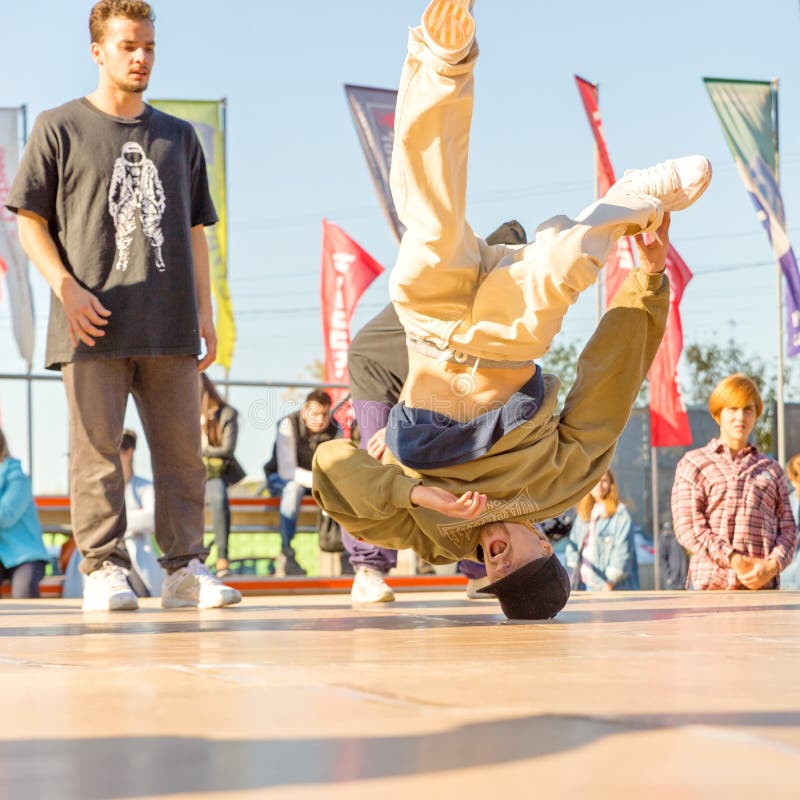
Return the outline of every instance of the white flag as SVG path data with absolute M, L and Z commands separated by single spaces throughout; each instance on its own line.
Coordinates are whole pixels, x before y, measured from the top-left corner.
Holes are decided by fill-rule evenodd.
M 18 127 L 19 109 L 0 109 L 0 259 L 5 265 L 8 299 L 11 309 L 13 329 L 19 352 L 30 370 L 33 356 L 35 331 L 35 321 L 31 289 L 29 279 L 27 259 L 18 241 L 16 216 L 4 208 L 4 204 L 19 163 L 19 148 Z

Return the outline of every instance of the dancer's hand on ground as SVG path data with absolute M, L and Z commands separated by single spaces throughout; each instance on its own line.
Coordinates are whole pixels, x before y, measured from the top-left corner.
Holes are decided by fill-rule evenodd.
M 385 438 L 386 428 L 384 427 L 376 432 L 369 440 L 367 446 L 367 453 L 377 460 L 381 460 L 386 448 Z
M 644 234 L 640 234 L 634 237 L 636 243 L 640 269 L 650 273 L 659 273 L 664 271 L 669 242 L 670 213 L 665 213 L 661 224 L 649 241 L 645 242 Z
M 469 491 L 458 497 L 446 490 L 437 487 L 418 485 L 412 489 L 410 497 L 411 501 L 414 505 L 436 511 L 447 516 L 464 519 L 473 519 L 479 516 L 486 509 L 487 495 L 477 492 Z

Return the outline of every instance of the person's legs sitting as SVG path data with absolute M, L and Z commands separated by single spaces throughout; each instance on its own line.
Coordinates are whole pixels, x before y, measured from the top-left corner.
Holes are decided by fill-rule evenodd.
M 11 582 L 12 598 L 17 599 L 40 598 L 39 585 L 45 574 L 46 566 L 46 561 L 37 560 L 30 562 L 26 562 L 15 567 L 12 571 Z
M 292 542 L 296 533 L 296 527 L 303 497 L 311 492 L 299 482 L 292 480 L 286 482 L 282 489 L 279 513 L 279 518 L 281 541 L 281 553 L 285 575 L 306 575 L 306 570 L 297 562 L 295 552 L 292 546 Z
M 219 578 L 229 574 L 228 563 L 228 545 L 230 530 L 230 508 L 227 491 L 227 486 L 222 478 L 210 478 L 206 480 L 205 495 L 205 503 L 211 514 L 211 522 L 214 535 L 214 541 L 217 547 L 216 573 Z

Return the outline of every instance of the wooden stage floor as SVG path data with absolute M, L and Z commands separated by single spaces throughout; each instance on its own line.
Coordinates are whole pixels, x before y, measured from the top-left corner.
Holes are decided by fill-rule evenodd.
M 0 601 L 0 799 L 259 798 L 414 800 L 458 798 L 795 798 L 800 796 L 800 592 L 576 594 L 557 620 L 545 623 L 507 623 L 494 601 L 466 601 L 462 592 L 401 593 L 395 603 L 372 609 L 351 609 L 346 596 L 247 597 L 241 606 L 222 611 L 164 611 L 151 599 L 137 612 L 82 614 L 77 600 Z

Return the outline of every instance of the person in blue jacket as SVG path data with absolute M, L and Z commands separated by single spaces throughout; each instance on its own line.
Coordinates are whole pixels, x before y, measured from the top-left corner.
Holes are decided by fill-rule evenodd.
M 572 569 L 572 588 L 593 591 L 630 590 L 639 589 L 638 563 L 636 557 L 631 517 L 624 504 L 620 501 L 618 489 L 613 473 L 609 470 L 601 478 L 597 485 L 576 506 L 577 515 L 571 529 L 566 552 L 566 566 Z
M 785 472 L 792 488 L 789 498 L 792 511 L 800 536 L 800 452 L 791 458 L 787 463 Z M 782 571 L 780 578 L 780 589 L 796 590 L 800 588 L 800 547 L 798 547 L 791 564 Z
M 42 540 L 42 532 L 35 507 L 30 478 L 22 472 L 20 461 L 10 456 L 5 436 L 0 428 L 0 583 L 7 579 L 11 579 L 12 597 L 18 599 L 39 597 L 39 584 L 44 575 L 49 557 Z

